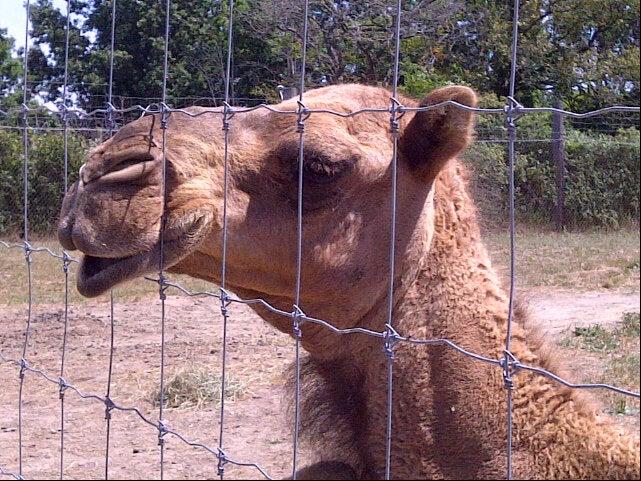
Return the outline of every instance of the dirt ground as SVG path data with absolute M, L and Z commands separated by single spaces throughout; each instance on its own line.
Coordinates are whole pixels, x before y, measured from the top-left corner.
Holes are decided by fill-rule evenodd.
M 294 358 L 294 343 L 290 338 L 277 332 L 259 319 L 245 306 L 233 304 L 230 309 L 228 341 L 228 375 L 245 388 L 240 398 L 227 402 L 225 412 L 224 446 L 228 457 L 236 461 L 257 463 L 275 479 L 290 475 L 292 450 L 291 417 L 287 416 L 282 373 Z M 158 417 L 158 408 L 153 406 L 150 394 L 158 384 L 160 359 L 160 302 L 151 300 L 115 305 L 115 351 L 111 397 L 118 405 L 139 408 L 142 414 L 154 423 Z M 170 296 L 167 301 L 166 372 L 170 373 L 187 362 L 208 365 L 216 373 L 221 367 L 222 323 L 217 299 Z M 95 302 L 70 306 L 65 379 L 83 392 L 104 396 L 107 382 L 110 324 L 109 303 Z M 23 464 L 25 478 L 48 479 L 59 476 L 60 425 L 60 404 L 57 385 L 27 372 L 24 384 L 23 421 Z M 105 405 L 99 401 L 82 398 L 69 389 L 66 394 L 65 445 L 64 474 L 66 478 L 100 478 L 104 477 L 106 436 Z M 573 325 L 605 324 L 620 321 L 622 312 L 639 310 L 639 294 L 577 293 L 544 292 L 532 295 L 529 300 L 535 314 L 551 337 Z M 110 478 L 133 479 L 159 478 L 160 466 L 157 430 L 144 422 L 135 413 L 113 410 L 111 425 L 109 473 Z M 40 304 L 33 307 L 31 332 L 27 357 L 32 364 L 57 379 L 60 369 L 64 313 L 62 305 Z M 9 363 L 0 363 L 0 468 L 14 472 L 18 471 L 18 369 Z M 165 478 L 216 478 L 217 458 L 202 448 L 189 446 L 175 436 L 166 435 Z M 218 445 L 220 410 L 213 402 L 201 409 L 191 408 L 167 409 L 164 416 L 168 427 L 192 441 L 198 441 L 213 449 Z M 5 356 L 20 359 L 27 311 L 25 307 L 0 308 L 0 349 Z M 261 475 L 255 468 L 226 465 L 226 478 L 256 479 Z M 301 464 L 312 457 L 303 448 Z M 573 359 L 576 369 L 580 369 L 580 359 Z

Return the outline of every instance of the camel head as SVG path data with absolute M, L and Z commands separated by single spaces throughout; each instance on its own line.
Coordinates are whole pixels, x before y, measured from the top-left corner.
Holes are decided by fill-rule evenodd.
M 178 112 L 169 113 L 165 135 L 166 172 L 166 198 L 163 194 L 163 133 L 159 115 L 146 116 L 123 127 L 114 136 L 90 152 L 76 182 L 64 199 L 59 226 L 59 240 L 67 250 L 79 249 L 83 254 L 78 280 L 78 291 L 87 296 L 96 296 L 121 282 L 158 271 L 160 264 L 160 239 L 162 230 L 164 247 L 163 268 L 220 282 L 224 201 L 224 140 L 220 113 L 193 108 L 188 115 Z M 393 139 L 388 111 L 343 117 L 322 113 L 311 113 L 304 126 L 302 304 L 308 314 L 347 321 L 359 317 L 387 294 L 389 262 Z M 295 117 L 263 109 L 233 115 L 228 141 L 227 214 L 228 224 L 227 285 L 230 290 L 292 306 L 296 271 L 299 134 Z M 396 250 L 399 278 L 414 270 L 429 246 L 433 225 L 433 184 L 441 169 L 467 146 L 473 131 L 472 113 L 448 105 L 429 112 L 405 114 L 400 121 L 399 136 Z M 303 100 L 308 109 L 328 109 L 344 113 L 365 108 L 386 107 L 390 102 L 388 90 L 357 85 L 340 85 L 309 91 Z M 476 96 L 469 88 L 453 86 L 435 90 L 420 105 L 435 104 L 450 100 L 475 107 Z M 297 110 L 295 99 L 276 105 L 277 110 Z M 405 106 L 417 106 L 416 101 L 401 99 Z

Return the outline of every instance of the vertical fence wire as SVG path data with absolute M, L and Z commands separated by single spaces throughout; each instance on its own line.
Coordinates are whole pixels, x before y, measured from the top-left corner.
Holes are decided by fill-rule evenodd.
M 164 262 L 165 232 L 167 220 L 167 129 L 169 114 L 167 107 L 167 90 L 170 22 L 171 0 L 166 0 L 165 7 L 165 26 L 163 60 L 163 73 L 161 111 L 162 149 L 162 185 L 161 189 L 162 201 L 161 223 L 159 237 L 160 248 L 159 259 L 159 294 L 161 305 L 161 338 L 160 371 L 159 415 L 158 424 L 158 443 L 160 447 L 160 476 L 161 480 L 165 478 L 164 468 L 166 427 L 163 419 L 165 398 L 164 388 L 165 380 L 165 358 L 166 336 L 166 281 L 164 275 Z
M 510 241 L 510 280 L 508 314 L 505 345 L 504 370 L 504 378 L 507 397 L 507 471 L 506 475 L 508 480 L 512 480 L 513 422 L 513 399 L 512 365 L 514 358 L 510 351 L 512 327 L 514 312 L 516 281 L 516 236 L 515 191 L 515 162 L 516 154 L 515 150 L 516 140 L 516 116 L 519 106 L 515 98 L 518 51 L 518 42 L 520 13 L 520 0 L 514 0 L 513 7 L 513 21 L 510 76 L 508 106 L 506 112 L 506 125 L 508 130 L 509 194 L 509 219 Z
M 105 454 L 105 479 L 108 479 L 109 471 L 110 439 L 111 429 L 111 415 L 113 407 L 113 403 L 110 397 L 113 373 L 115 334 L 114 297 L 114 292 L 112 288 L 109 295 L 110 309 L 110 339 L 109 362 L 107 385 L 105 413 L 106 427 Z M 115 43 L 115 35 L 117 0 L 111 0 L 111 19 L 109 69 L 109 77 L 107 105 L 107 112 L 108 134 L 111 138 L 115 129 L 113 102 L 113 85 L 114 65 Z
M 301 385 L 301 343 L 302 333 L 300 321 L 301 312 L 302 257 L 303 251 L 303 204 L 304 174 L 305 122 L 309 115 L 303 101 L 306 84 L 306 76 L 309 20 L 309 0 L 303 0 L 303 20 L 301 64 L 299 83 L 299 91 L 297 119 L 297 131 L 299 135 L 298 170 L 297 217 L 297 237 L 296 272 L 293 319 L 293 333 L 295 340 L 295 402 L 293 448 L 292 469 L 292 479 L 297 480 L 298 451 L 300 423 Z
M 66 11 L 67 15 L 65 33 L 65 51 L 64 58 L 65 58 L 64 71 L 62 101 L 63 133 L 64 165 L 63 179 L 64 183 L 64 191 L 66 195 L 68 188 L 68 127 L 67 104 L 68 77 L 69 55 L 70 25 L 71 27 L 70 19 L 71 15 L 70 0 L 67 0 L 66 5 Z
M 113 374 L 113 370 L 115 346 L 115 333 L 114 310 L 114 295 L 113 288 L 110 292 L 110 342 L 108 366 L 107 383 L 105 402 L 106 437 L 105 456 L 105 465 L 104 467 L 105 479 L 109 479 L 109 466 L 111 423 L 112 411 L 114 406 L 111 397 L 111 391 Z
M 114 304 L 114 292 L 112 288 L 109 293 L 110 311 L 110 338 L 109 361 L 107 385 L 106 398 L 107 402 L 105 410 L 106 428 L 105 470 L 105 479 L 108 479 L 109 471 L 110 437 L 111 431 L 111 415 L 113 407 L 113 403 L 111 399 L 111 389 L 113 377 L 113 370 L 115 346 L 115 327 Z M 111 36 L 110 53 L 109 70 L 108 103 L 107 109 L 108 113 L 108 135 L 111 137 L 115 128 L 114 114 L 112 101 L 113 97 L 114 48 L 115 46 L 115 34 L 116 16 L 117 0 L 112 0 L 111 23 Z
M 222 344 L 221 386 L 220 401 L 220 418 L 218 448 L 218 476 L 224 480 L 225 461 L 224 446 L 225 401 L 227 376 L 226 378 L 227 349 L 228 309 L 228 302 L 226 290 L 227 235 L 228 227 L 227 211 L 228 205 L 229 154 L 230 104 L 231 64 L 232 64 L 233 46 L 234 0 L 229 0 L 227 42 L 227 51 L 224 90 L 224 107 L 222 128 L 224 137 L 223 182 L 223 215 L 221 284 L 220 297 L 220 306 L 223 323 Z
M 23 141 L 23 183 L 24 195 L 23 218 L 23 234 L 24 250 L 28 279 L 28 305 L 26 329 L 22 352 L 21 362 L 18 403 L 19 467 L 19 475 L 23 476 L 23 395 L 25 378 L 26 354 L 28 348 L 32 313 L 32 289 L 31 248 L 29 241 L 28 199 L 29 195 L 29 155 L 28 114 L 28 49 L 30 12 L 30 0 L 26 1 L 25 40 L 23 62 L 23 101 L 22 105 Z
M 65 390 L 64 375 L 66 352 L 68 329 L 69 276 L 69 260 L 65 253 L 63 257 L 64 287 L 64 318 L 62 348 L 60 370 L 60 385 L 59 389 L 60 409 L 60 480 L 64 478 L 64 446 L 65 424 Z M 66 0 L 66 7 L 65 50 L 65 59 L 61 112 L 63 123 L 63 158 L 64 170 L 63 174 L 64 190 L 65 196 L 68 190 L 68 119 L 67 104 L 68 82 L 69 48 L 70 28 L 71 24 L 70 19 L 71 15 L 70 0 Z
M 384 347 L 387 365 L 387 402 L 385 480 L 391 479 L 392 436 L 393 422 L 393 378 L 394 346 L 396 338 L 393 326 L 394 292 L 395 261 L 396 245 L 397 191 L 397 171 L 399 124 L 399 109 L 398 92 L 400 61 L 401 39 L 402 0 L 396 0 L 394 39 L 395 45 L 393 63 L 393 73 L 392 96 L 390 110 L 390 132 L 392 137 L 393 147 L 391 166 L 391 192 L 390 203 L 391 209 L 390 230 L 389 267 L 388 305 L 386 332 L 386 337 Z
M 225 77 L 225 100 L 223 113 L 224 159 L 223 244 L 221 282 L 221 311 L 223 315 L 223 349 L 220 430 L 218 451 L 214 451 L 199 443 L 192 443 L 166 427 L 163 420 L 165 353 L 165 291 L 169 286 L 164 277 L 164 232 L 167 220 L 167 126 L 170 113 L 175 110 L 167 106 L 167 89 L 171 0 L 166 0 L 162 98 L 160 107 L 162 136 L 162 212 L 159 239 L 159 292 L 161 303 L 160 407 L 157 425 L 160 450 L 160 477 L 164 480 L 164 436 L 170 432 L 192 446 L 203 447 L 218 456 L 218 472 L 222 480 L 226 462 L 242 466 L 254 466 L 264 475 L 262 468 L 252 463 L 238 463 L 227 458 L 223 450 L 227 322 L 227 307 L 232 301 L 226 292 L 228 164 L 230 119 L 236 112 L 230 104 L 234 1 L 229 0 L 228 48 Z M 33 253 L 47 249 L 34 249 L 29 242 L 29 154 L 28 85 L 28 55 L 30 0 L 26 0 L 25 44 L 23 66 L 23 102 L 21 107 L 24 163 L 24 238 L 23 245 L 28 277 L 28 313 L 21 360 L 13 362 L 21 369 L 18 401 L 19 473 L 15 478 L 23 479 L 23 391 L 26 372 L 33 372 L 60 386 L 60 479 L 64 477 L 65 390 L 71 388 L 84 398 L 100 399 L 105 403 L 107 426 L 105 460 L 105 479 L 109 477 L 110 418 L 112 409 L 133 410 L 117 406 L 110 398 L 115 347 L 114 292 L 110 291 L 110 313 L 111 327 L 109 365 L 106 397 L 102 399 L 94 395 L 85 395 L 64 380 L 68 321 L 68 269 L 72 260 L 64 251 L 61 257 L 65 279 L 64 294 L 64 326 L 60 372 L 57 380 L 30 366 L 26 359 L 29 342 L 33 299 L 31 266 Z M 507 396 L 507 478 L 512 480 L 512 374 L 519 368 L 542 374 L 571 387 L 606 387 L 638 398 L 638 394 L 605 385 L 573 385 L 542 369 L 520 364 L 510 351 L 516 283 L 516 236 L 515 193 L 516 121 L 523 114 L 537 110 L 524 108 L 515 100 L 517 67 L 520 0 L 514 0 L 509 99 L 503 111 L 508 132 L 510 255 L 510 284 L 508 314 L 504 356 L 502 360 L 488 360 L 502 366 Z M 391 203 L 390 263 L 388 319 L 384 333 L 366 332 L 384 339 L 387 358 L 387 420 L 385 478 L 391 480 L 393 375 L 393 347 L 399 341 L 422 343 L 399 336 L 393 327 L 393 301 L 395 260 L 397 172 L 399 121 L 404 112 L 402 104 L 397 100 L 400 62 L 402 0 L 396 0 L 394 69 L 390 113 L 390 127 L 393 141 Z M 296 347 L 296 405 L 293 450 L 293 479 L 296 479 L 300 417 L 300 355 L 302 322 L 311 321 L 329 326 L 327 322 L 307 317 L 301 307 L 303 228 L 304 123 L 314 111 L 304 105 L 309 19 L 309 0 L 304 0 L 304 15 L 299 99 L 297 113 L 297 131 L 299 136 L 296 275 L 294 312 L 290 314 L 271 308 L 275 312 L 292 317 Z M 70 21 L 70 0 L 67 0 L 64 79 L 60 114 L 63 121 L 64 147 L 64 184 L 66 193 L 68 185 L 68 123 L 67 112 Z M 112 0 L 111 47 L 107 111 L 110 135 L 114 130 L 113 82 L 116 10 L 116 0 Z M 133 409 L 147 424 L 152 424 L 138 410 Z M 471 357 L 481 357 L 456 348 Z M 0 466 L 0 475 L 6 473 Z
M 107 108 L 109 113 L 109 124 L 108 129 L 112 132 L 115 126 L 113 120 L 113 85 L 114 63 L 115 41 L 116 10 L 117 6 L 117 0 L 111 0 L 111 18 L 110 47 L 109 70 L 108 97 L 108 104 Z

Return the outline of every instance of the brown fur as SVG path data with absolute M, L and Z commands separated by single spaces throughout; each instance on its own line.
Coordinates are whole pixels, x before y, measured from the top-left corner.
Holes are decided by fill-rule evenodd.
M 503 357 L 507 323 L 507 300 L 481 239 L 474 204 L 466 189 L 466 171 L 456 159 L 472 138 L 473 116 L 450 106 L 427 113 L 403 115 L 399 127 L 398 181 L 393 323 L 401 335 L 416 338 L 445 338 L 472 352 L 496 359 Z M 302 308 L 309 316 L 325 319 L 340 328 L 361 327 L 382 332 L 387 318 L 392 139 L 387 112 L 347 117 L 313 114 L 305 122 Z M 501 369 L 472 360 L 445 346 L 417 346 L 400 343 L 395 348 L 393 404 L 392 473 L 395 478 L 495 479 L 506 473 L 506 395 Z M 162 205 L 161 160 L 162 137 L 157 120 L 144 118 L 125 127 L 90 154 L 80 182 L 71 189 L 63 204 L 59 237 L 66 249 L 79 248 L 85 253 L 79 276 L 79 290 L 93 296 L 120 282 L 158 269 Z M 226 287 L 245 298 L 263 298 L 277 308 L 292 311 L 296 266 L 298 133 L 292 117 L 261 110 L 233 117 L 229 140 L 227 213 L 228 239 Z M 302 371 L 302 426 L 305 439 L 319 447 L 319 462 L 301 471 L 301 476 L 318 479 L 383 478 L 385 469 L 387 410 L 387 362 L 380 339 L 358 334 L 339 336 L 313 323 L 302 324 L 302 344 L 309 354 Z M 514 375 L 514 472 L 520 478 L 639 478 L 639 439 L 626 437 L 596 417 L 594 408 L 581 395 L 546 378 L 523 371 Z M 223 213 L 223 144 L 219 116 L 208 113 L 195 118 L 173 113 L 168 122 L 166 151 L 168 163 L 164 268 L 220 283 Z M 313 90 L 304 96 L 307 107 L 347 112 L 389 103 L 388 91 L 353 84 Z M 522 362 L 558 372 L 560 367 L 521 309 L 517 310 L 510 350 Z M 475 107 L 475 94 L 465 87 L 449 87 L 432 92 L 422 103 L 430 106 L 450 99 Z M 291 320 L 254 305 L 258 314 L 281 331 L 291 332 Z M 294 100 L 279 105 L 280 109 L 297 110 Z M 401 99 L 406 107 L 419 105 L 410 99 Z

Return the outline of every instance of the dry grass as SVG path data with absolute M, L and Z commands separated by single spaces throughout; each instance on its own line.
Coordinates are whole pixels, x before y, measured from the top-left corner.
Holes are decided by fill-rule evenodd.
M 639 291 L 639 229 L 628 229 L 619 231 L 564 233 L 526 230 L 518 234 L 517 273 L 520 286 L 529 289 L 535 288 L 566 289 L 580 291 L 604 290 Z M 22 250 L 0 247 L 0 305 L 22 304 L 28 301 L 26 261 Z M 44 253 L 32 253 L 33 300 L 40 303 L 59 303 L 64 297 L 64 277 L 62 273 L 62 262 Z M 158 295 L 158 285 L 152 282 L 138 279 L 117 287 L 114 292 L 116 298 L 122 301 L 134 301 Z M 509 239 L 506 233 L 490 233 L 484 236 L 495 264 L 503 275 L 507 275 L 507 266 L 509 262 Z M 215 290 L 214 285 L 184 276 L 169 275 L 169 279 L 192 291 Z M 70 275 L 70 301 L 76 303 L 86 300 L 75 290 L 76 264 L 72 264 Z M 62 252 L 59 244 L 52 240 L 33 241 L 34 246 L 47 247 L 57 253 Z
M 572 232 L 561 233 L 544 231 L 525 230 L 517 234 L 517 281 L 519 286 L 528 290 L 533 288 L 573 290 L 582 292 L 604 290 L 626 291 L 635 292 L 639 290 L 640 242 L 639 230 L 634 228 L 615 231 Z M 507 278 L 509 259 L 509 236 L 504 232 L 499 233 L 492 232 L 484 234 L 485 240 L 491 252 L 493 261 L 503 276 Z
M 28 300 L 28 272 L 23 249 L 7 249 L 0 245 L 0 305 L 25 304 Z M 64 298 L 65 280 L 62 268 L 62 261 L 43 252 L 35 252 L 31 254 L 32 260 L 31 267 L 32 273 L 33 301 L 39 303 L 60 303 Z M 135 301 L 158 295 L 158 283 L 141 279 L 136 279 L 114 289 L 115 298 L 122 301 Z M 168 279 L 192 291 L 211 291 L 218 288 L 209 283 L 193 279 L 187 276 L 167 275 Z M 69 298 L 71 303 L 78 303 L 88 301 L 78 293 L 75 287 L 78 265 L 74 263 L 70 266 L 69 281 Z M 47 240 L 38 240 L 30 242 L 33 247 L 46 247 L 59 255 L 62 251 L 57 241 Z M 172 294 L 173 289 L 169 289 L 168 294 Z M 70 255 L 77 256 L 77 252 Z
M 221 398 L 222 378 L 220 370 L 214 370 L 211 366 L 192 364 L 178 369 L 167 378 L 164 384 L 164 400 L 166 408 L 185 408 L 194 407 L 200 409 L 212 403 L 219 406 Z M 227 375 L 225 382 L 225 400 L 234 401 L 242 398 L 247 392 L 247 385 L 238 379 Z M 156 386 L 149 395 L 149 400 L 157 407 L 160 402 L 160 387 Z

